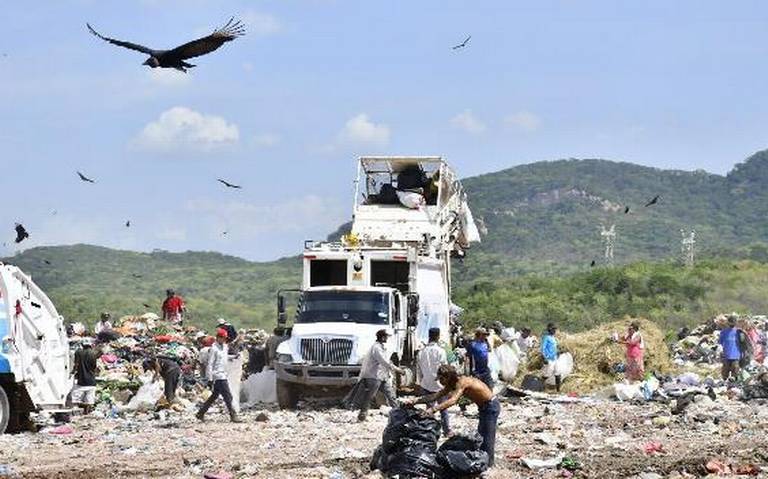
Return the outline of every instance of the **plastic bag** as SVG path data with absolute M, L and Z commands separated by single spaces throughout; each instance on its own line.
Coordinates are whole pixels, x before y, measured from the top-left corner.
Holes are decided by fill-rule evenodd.
M 466 451 L 479 450 L 483 442 L 483 437 L 476 433 L 469 435 L 456 435 L 448 439 L 440 446 L 439 451 Z
M 430 478 L 443 477 L 443 469 L 437 461 L 434 450 L 427 447 L 409 447 L 386 456 L 385 465 L 383 471 L 389 476 L 397 476 L 401 478 Z
M 378 470 L 383 470 L 386 466 L 385 461 L 387 457 L 384 451 L 382 446 L 378 446 L 375 450 L 369 464 L 371 471 Z
M 488 463 L 489 459 L 488 455 L 485 451 L 475 450 L 466 450 L 462 451 L 454 450 L 442 450 L 437 453 L 437 460 L 446 470 L 444 477 L 462 477 L 478 475 L 482 473 L 488 469 Z
M 561 378 L 563 380 L 573 372 L 574 363 L 572 355 L 569 353 L 562 353 L 558 358 L 555 363 L 554 368 L 554 374 L 547 378 L 546 385 L 555 385 L 555 380 L 554 376 L 558 374 Z
M 494 353 L 497 357 L 499 368 L 499 378 L 505 381 L 512 381 L 515 377 L 518 371 L 520 360 L 518 356 L 509 344 L 504 344 L 495 349 Z
M 385 450 L 390 453 L 413 442 L 421 443 L 425 447 L 430 447 L 434 450 L 440 435 L 441 426 L 439 421 L 430 417 L 424 417 L 420 411 L 416 409 L 395 408 L 391 410 L 388 424 L 383 433 L 382 440 L 382 444 Z M 410 441 L 401 441 L 401 439 L 407 439 Z
M 619 401 L 638 400 L 643 400 L 644 398 L 641 388 L 640 384 L 630 384 L 618 383 L 614 385 L 614 394 Z
M 151 409 L 153 409 L 160 398 L 163 394 L 163 384 L 160 380 L 156 382 L 149 382 L 142 385 L 137 392 L 123 409 L 135 411 L 145 411 Z
M 241 384 L 241 399 L 244 404 L 249 407 L 258 404 L 268 404 L 277 402 L 276 379 L 276 372 L 273 370 L 267 370 L 262 372 L 250 375 L 246 381 Z
M 232 405 L 234 410 L 238 412 L 240 411 L 240 392 L 243 364 L 242 357 L 238 356 L 233 359 L 231 357 L 227 362 L 226 370 L 227 370 L 229 388 L 232 395 Z
M 397 195 L 399 200 L 402 205 L 410 209 L 419 209 L 425 204 L 425 200 L 424 196 L 418 193 L 406 191 L 397 191 Z

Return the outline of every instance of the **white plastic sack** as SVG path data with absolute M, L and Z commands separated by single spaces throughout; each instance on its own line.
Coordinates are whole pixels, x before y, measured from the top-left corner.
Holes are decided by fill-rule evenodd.
M 396 191 L 399 200 L 402 205 L 410 209 L 419 209 L 425 204 L 425 200 L 424 196 L 418 193 L 406 191 Z
M 263 372 L 252 374 L 241 384 L 242 400 L 246 406 L 251 407 L 257 404 L 271 404 L 277 402 L 276 379 L 276 372 L 273 370 L 265 370 Z
M 516 375 L 519 367 L 520 361 L 519 357 L 509 344 L 504 344 L 495 349 L 494 353 L 497 358 L 499 366 L 499 379 L 506 381 L 512 381 Z
M 555 380 L 554 376 L 559 375 L 563 381 L 567 377 L 572 374 L 574 365 L 573 356 L 569 353 L 560 354 L 554 365 L 554 373 L 547 378 L 546 385 L 555 385 Z
M 134 396 L 130 400 L 126 406 L 122 409 L 134 411 L 146 411 L 154 408 L 157 402 L 164 393 L 163 381 L 157 381 L 155 382 L 148 382 L 142 385 Z
M 494 382 L 498 381 L 499 377 L 500 369 L 500 364 L 497 356 L 495 352 L 488 354 L 488 366 L 490 370 L 491 377 Z
M 235 411 L 240 412 L 240 391 L 242 379 L 242 366 L 243 362 L 242 357 L 238 356 L 234 359 L 230 358 L 227 362 L 227 370 L 229 387 L 232 395 L 232 405 Z
M 621 383 L 615 383 L 614 386 L 614 394 L 619 401 L 638 400 L 643 400 L 644 397 L 640 383 L 631 384 Z

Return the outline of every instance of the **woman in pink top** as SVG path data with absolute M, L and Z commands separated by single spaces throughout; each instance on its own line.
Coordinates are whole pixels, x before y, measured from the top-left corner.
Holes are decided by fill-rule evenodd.
M 627 364 L 625 376 L 630 381 L 639 381 L 643 380 L 644 374 L 644 342 L 642 336 L 639 331 L 639 326 L 637 322 L 632 322 L 629 327 L 626 335 L 618 341 L 626 346 L 626 358 Z

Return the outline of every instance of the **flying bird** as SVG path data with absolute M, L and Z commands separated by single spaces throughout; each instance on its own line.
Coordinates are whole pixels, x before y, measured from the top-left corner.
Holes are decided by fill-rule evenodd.
M 649 207 L 649 206 L 657 204 L 660 197 L 659 195 L 655 195 L 646 205 L 645 203 L 645 207 Z
M 18 223 L 16 223 L 15 228 L 17 235 L 15 239 L 15 243 L 20 243 L 30 236 L 29 235 L 25 228 L 22 224 Z
M 594 267 L 596 265 L 596 261 L 594 260 L 592 260 L 590 264 L 590 267 Z
M 630 211 L 630 207 L 628 206 L 626 206 L 624 210 L 624 214 L 628 214 Z
M 143 306 L 148 309 L 151 309 L 151 306 L 149 304 L 145 303 L 143 303 Z
M 55 216 L 58 213 L 56 209 L 55 209 L 51 211 L 51 214 Z
M 467 45 L 471 38 L 471 35 L 470 35 L 461 43 L 452 47 L 453 50 L 455 50 L 463 48 Z
M 213 31 L 210 35 L 189 42 L 169 50 L 157 50 L 137 44 L 106 37 L 96 31 L 87 23 L 87 28 L 92 34 L 103 40 L 115 45 L 147 54 L 149 57 L 143 64 L 153 68 L 172 68 L 184 72 L 195 66 L 185 61 L 186 60 L 213 52 L 225 43 L 245 34 L 245 29 L 240 21 L 234 21 L 234 17 L 222 27 Z
M 84 182 L 95 183 L 95 180 L 92 179 L 87 177 L 82 173 L 79 171 L 77 171 L 77 175 L 79 176 L 80 180 Z
M 52 263 L 48 260 L 44 259 L 43 262 L 47 265 L 51 265 Z
M 135 278 L 142 278 L 142 275 L 140 274 L 135 273 L 131 275 Z
M 217 179 L 217 181 L 225 185 L 226 187 L 236 189 L 241 189 L 242 187 L 238 185 L 234 184 L 222 179 Z
M 127 220 L 125 224 L 125 227 L 128 228 L 131 226 L 131 221 L 129 220 Z

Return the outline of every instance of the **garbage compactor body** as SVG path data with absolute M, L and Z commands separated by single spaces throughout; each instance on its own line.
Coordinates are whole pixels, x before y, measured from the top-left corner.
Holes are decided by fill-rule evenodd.
M 68 340 L 63 320 L 51 301 L 30 277 L 14 266 L 0 263 L 0 432 L 21 429 L 27 421 L 30 412 L 45 410 L 63 410 L 73 385 Z

